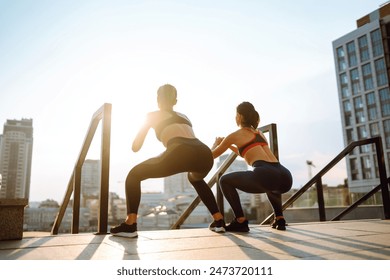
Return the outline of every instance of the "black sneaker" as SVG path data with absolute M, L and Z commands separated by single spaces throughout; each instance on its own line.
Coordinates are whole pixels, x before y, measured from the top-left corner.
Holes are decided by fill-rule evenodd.
M 283 218 L 279 218 L 281 219 L 274 219 L 273 223 L 271 225 L 272 228 L 279 230 L 286 230 L 286 224 L 287 226 L 285 219 Z
M 225 228 L 225 223 L 223 219 L 216 221 L 215 220 L 209 225 L 209 229 L 212 231 L 219 233 L 222 233 L 226 231 Z
M 231 222 L 225 227 L 226 231 L 235 232 L 249 232 L 250 230 L 248 224 L 248 220 L 243 221 L 245 222 L 240 223 L 235 219 Z
M 131 225 L 125 224 L 127 223 L 123 223 L 119 225 L 111 228 L 110 231 L 111 234 L 115 236 L 126 237 L 132 238 L 138 236 L 137 233 L 137 224 L 135 223 Z

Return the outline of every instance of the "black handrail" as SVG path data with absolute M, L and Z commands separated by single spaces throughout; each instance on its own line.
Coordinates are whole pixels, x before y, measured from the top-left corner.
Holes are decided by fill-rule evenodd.
M 101 150 L 101 180 L 100 197 L 99 204 L 100 202 L 98 221 L 98 230 L 97 234 L 107 234 L 108 216 L 109 179 L 110 144 L 111 126 L 111 104 L 105 103 L 102 107 L 95 112 L 93 116 L 88 130 L 79 155 L 76 162 L 74 169 L 68 184 L 67 190 L 62 203 L 60 207 L 52 228 L 51 234 L 55 235 L 57 234 L 71 197 L 73 192 L 73 212 L 71 233 L 79 233 L 80 196 L 81 192 L 81 170 L 100 120 L 102 121 Z
M 339 220 L 344 216 L 363 202 L 369 197 L 381 189 L 385 220 L 386 219 L 390 219 L 390 200 L 388 184 L 389 184 L 386 173 L 382 142 L 381 137 L 374 137 L 369 139 L 359 140 L 351 143 L 327 165 L 311 179 L 300 189 L 286 201 L 285 201 L 281 209 L 285 210 L 313 185 L 316 184 L 318 197 L 319 213 L 320 221 L 326 221 L 325 210 L 325 206 L 323 198 L 322 183 L 322 177 L 332 168 L 355 148 L 359 146 L 370 144 L 375 144 L 378 164 L 380 184 L 361 199 L 350 206 L 339 215 L 338 215 L 331 220 Z M 269 223 L 273 217 L 271 213 L 261 224 Z

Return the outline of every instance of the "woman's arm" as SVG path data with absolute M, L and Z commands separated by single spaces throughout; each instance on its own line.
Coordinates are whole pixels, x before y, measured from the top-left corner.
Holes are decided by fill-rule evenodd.
M 132 147 L 133 152 L 138 152 L 142 147 L 145 139 L 148 132 L 151 127 L 151 122 L 152 124 L 151 118 L 151 114 L 149 113 L 146 118 L 145 122 L 144 123 L 138 132 L 133 142 Z
M 227 149 L 231 149 L 233 152 L 237 153 L 238 151 L 234 144 L 235 133 L 233 133 L 224 138 L 222 137 L 217 137 L 214 144 L 212 148 L 212 152 L 213 156 L 214 159 L 218 157 L 224 153 Z

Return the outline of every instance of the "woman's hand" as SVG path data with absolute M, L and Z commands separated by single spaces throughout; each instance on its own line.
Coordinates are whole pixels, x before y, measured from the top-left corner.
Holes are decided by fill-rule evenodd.
M 216 136 L 215 141 L 211 149 L 213 150 L 214 149 L 220 145 L 220 144 L 224 139 L 224 137 L 217 137 Z

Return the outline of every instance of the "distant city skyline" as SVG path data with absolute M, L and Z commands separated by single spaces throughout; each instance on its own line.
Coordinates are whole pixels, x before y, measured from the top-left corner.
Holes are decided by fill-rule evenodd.
M 299 188 L 308 181 L 307 159 L 317 166 L 312 169 L 313 176 L 343 149 L 342 133 L 332 48 L 332 41 L 356 28 L 356 19 L 376 10 L 384 1 L 287 1 L 281 2 L 259 1 L 124 1 L 35 1 L 0 1 L 0 98 L 0 125 L 8 119 L 30 118 L 34 120 L 34 141 L 30 201 L 42 201 L 48 199 L 62 200 L 83 140 L 93 113 L 105 103 L 112 103 L 112 123 L 110 177 L 110 190 L 124 197 L 124 181 L 130 168 L 139 162 L 163 151 L 163 147 L 150 132 L 141 151 L 137 153 L 131 152 L 131 143 L 146 113 L 156 109 L 156 90 L 161 84 L 172 83 L 178 90 L 178 103 L 175 109 L 186 114 L 192 121 L 197 137 L 211 147 L 216 136 L 225 136 L 235 129 L 235 106 L 242 101 L 251 101 L 260 113 L 262 125 L 277 123 L 280 161 L 293 172 L 294 188 Z M 324 184 L 340 185 L 346 177 L 344 161 L 324 178 Z M 99 159 L 99 138 L 98 133 L 86 158 Z M 143 190 L 161 189 L 162 179 L 144 181 Z

